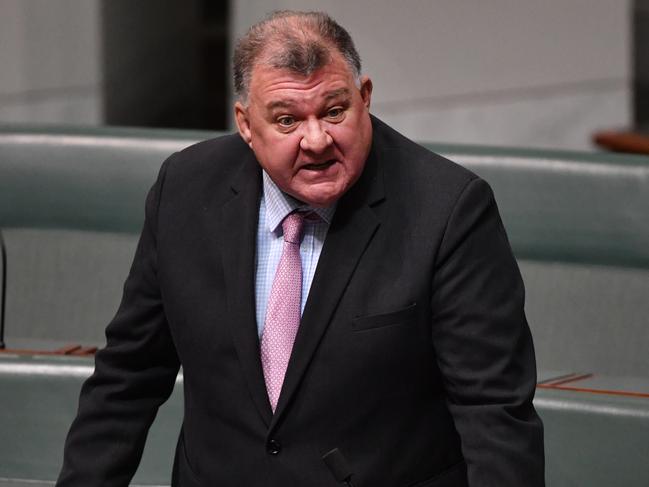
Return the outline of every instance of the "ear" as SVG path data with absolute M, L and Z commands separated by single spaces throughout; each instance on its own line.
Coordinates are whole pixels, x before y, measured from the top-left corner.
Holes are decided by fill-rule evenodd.
M 371 79 L 367 76 L 363 75 L 360 79 L 360 91 L 361 97 L 365 106 L 369 110 L 371 102 L 371 97 L 373 86 Z
M 252 144 L 251 139 L 252 139 L 250 125 L 247 110 L 241 102 L 237 101 L 234 106 L 235 116 L 235 120 L 237 125 L 238 131 L 244 141 L 252 148 Z

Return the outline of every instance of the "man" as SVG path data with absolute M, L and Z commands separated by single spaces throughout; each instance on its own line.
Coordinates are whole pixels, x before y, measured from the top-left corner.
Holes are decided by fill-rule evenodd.
M 180 363 L 184 372 L 185 415 L 174 462 L 173 486 L 332 486 L 344 482 L 357 487 L 430 486 L 543 486 L 542 426 L 532 406 L 535 378 L 533 347 L 523 311 L 523 286 L 488 185 L 472 173 L 412 143 L 369 114 L 372 82 L 360 73 L 360 61 L 348 33 L 323 13 L 278 12 L 250 29 L 235 49 L 236 121 L 240 133 L 200 143 L 169 157 L 147 199 L 145 224 L 119 311 L 107 330 L 107 346 L 96 355 L 96 372 L 83 387 L 78 415 L 68 436 L 59 486 L 126 486 L 135 470 L 156 408 L 170 395 Z

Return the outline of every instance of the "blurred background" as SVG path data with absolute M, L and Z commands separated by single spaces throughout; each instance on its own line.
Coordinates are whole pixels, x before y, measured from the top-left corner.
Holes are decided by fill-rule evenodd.
M 547 486 L 558 487 L 649 486 L 649 426 L 649 218 L 649 0 L 0 0 L 0 262 L 0 349 L 6 315 L 6 350 L 0 350 L 0 487 L 52 487 L 60 469 L 63 440 L 74 415 L 81 383 L 92 371 L 93 352 L 104 344 L 104 329 L 117 309 L 141 228 L 145 196 L 163 160 L 174 151 L 219 132 L 232 130 L 231 50 L 236 39 L 270 11 L 281 9 L 326 10 L 351 32 L 373 85 L 372 112 L 406 135 L 476 172 L 491 184 L 526 286 L 526 312 L 534 339 L 539 373 L 535 404 L 545 424 Z M 167 486 L 183 410 L 182 379 L 158 416 L 133 485 Z M 614 154 L 610 149 L 646 155 Z
M 329 0 L 0 0 L 0 123 L 53 123 L 95 125 L 116 125 L 224 130 L 231 129 L 230 55 L 234 41 L 253 23 L 274 9 L 325 9 L 352 33 L 364 63 L 364 70 L 374 81 L 373 113 L 416 140 L 564 149 L 593 149 L 592 137 L 598 130 L 639 127 L 647 123 L 649 72 L 647 37 L 648 0 L 472 0 L 341 1 Z

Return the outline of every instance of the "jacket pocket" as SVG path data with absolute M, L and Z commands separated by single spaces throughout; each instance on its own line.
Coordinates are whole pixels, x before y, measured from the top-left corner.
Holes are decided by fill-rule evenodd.
M 352 328 L 356 331 L 360 331 L 399 325 L 412 320 L 415 315 L 417 304 L 413 303 L 406 307 L 392 312 L 357 317 L 352 320 Z
M 465 462 L 461 461 L 431 478 L 414 484 L 411 484 L 407 487 L 467 487 L 468 485 L 467 475 Z

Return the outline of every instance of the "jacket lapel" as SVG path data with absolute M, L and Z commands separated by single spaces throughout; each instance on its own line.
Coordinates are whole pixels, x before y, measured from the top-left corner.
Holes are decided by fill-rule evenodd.
M 333 220 L 328 232 L 313 280 L 284 381 L 278 404 L 270 426 L 270 431 L 274 428 L 295 393 L 319 343 L 328 326 L 339 301 L 364 251 L 381 223 L 372 206 L 384 199 L 383 177 L 379 161 L 373 151 L 368 159 L 365 169 L 360 179 L 346 195 L 340 200 Z
M 259 199 L 261 192 L 261 171 L 251 151 L 241 163 L 241 167 L 232 184 L 232 197 L 223 206 L 221 210 L 220 240 L 228 309 L 226 316 L 242 368 L 253 400 L 265 424 L 269 425 L 272 413 L 266 390 L 261 364 L 255 312 L 255 279 L 256 239 L 258 220 Z

